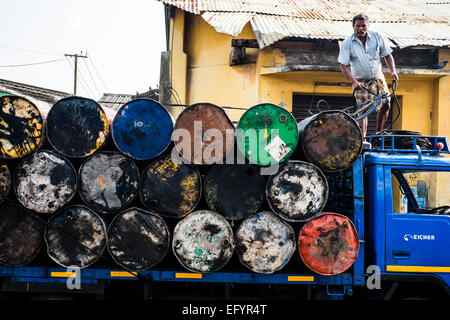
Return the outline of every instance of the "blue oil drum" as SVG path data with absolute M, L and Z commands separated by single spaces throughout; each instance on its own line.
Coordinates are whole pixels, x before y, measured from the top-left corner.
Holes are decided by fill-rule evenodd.
M 148 160 L 156 157 L 165 151 L 170 143 L 174 125 L 174 120 L 170 114 L 162 104 L 150 99 L 135 99 L 123 105 L 118 111 L 112 123 L 112 137 L 117 148 L 123 153 L 137 160 Z

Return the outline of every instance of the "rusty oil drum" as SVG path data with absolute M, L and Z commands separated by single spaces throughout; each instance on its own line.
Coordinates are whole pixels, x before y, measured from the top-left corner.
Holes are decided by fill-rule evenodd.
M 74 205 L 65 208 L 50 218 L 45 229 L 44 238 L 47 245 L 47 250 L 48 256 L 58 264 L 64 267 L 75 266 L 81 268 L 85 268 L 96 262 L 101 256 L 107 244 L 106 227 L 102 218 L 89 208 L 83 205 Z
M 245 112 L 241 117 L 238 123 L 236 133 L 236 139 L 238 150 L 252 163 L 263 166 L 268 166 L 277 164 L 286 161 L 295 151 L 298 141 L 298 131 L 295 119 L 290 112 L 283 108 L 270 103 L 264 103 L 252 107 Z
M 362 133 L 356 121 L 349 115 L 342 111 L 335 110 L 325 111 L 307 118 L 298 123 L 299 137 L 299 143 L 295 155 L 295 159 L 302 159 L 312 163 L 324 171 L 330 172 L 343 170 L 351 166 L 361 153 L 363 140 Z
M 143 170 L 141 179 L 140 196 L 141 202 L 148 210 L 153 211 L 163 216 L 177 218 L 182 218 L 195 209 L 201 199 L 202 193 L 202 188 L 201 175 L 195 165 L 182 163 L 177 164 L 170 156 L 166 155 L 157 159 Z
M 204 179 L 204 192 L 207 204 L 211 210 L 220 214 L 230 220 L 240 220 L 248 217 L 256 213 L 264 201 L 265 197 L 265 179 L 260 173 L 260 169 L 258 166 L 249 164 L 216 164 L 210 168 Z
M 60 100 L 53 105 L 48 114 L 46 119 L 47 137 L 50 144 L 55 150 L 65 156 L 70 157 L 79 158 L 86 157 L 92 154 L 105 144 L 109 131 L 107 115 L 100 105 L 94 100 L 82 97 L 72 96 Z
M 0 204 L 6 199 L 10 191 L 12 184 L 12 178 L 11 173 L 8 166 L 6 162 L 2 162 L 0 159 Z
M 117 111 L 112 124 L 112 136 L 115 144 L 120 151 L 126 155 L 136 160 L 147 160 L 155 158 L 164 152 L 170 144 L 173 130 L 174 121 L 172 117 L 165 107 L 156 101 L 142 98 L 133 100 L 125 104 Z
M 23 157 L 36 151 L 43 143 L 45 135 L 45 122 L 37 106 L 25 98 L 13 95 L 0 96 L 0 159 L 14 159 Z
M 259 273 L 270 274 L 282 269 L 288 263 L 295 251 L 296 247 L 296 243 L 294 231 L 292 227 L 272 212 L 268 211 L 264 211 L 243 220 L 239 226 L 235 234 L 236 251 L 242 264 L 254 272 Z
M 110 151 L 102 151 L 94 154 L 84 161 L 79 170 L 79 192 L 84 203 L 93 209 L 98 212 L 107 214 L 110 213 L 114 214 L 122 210 L 131 203 L 138 193 L 140 180 L 139 171 L 134 161 L 118 152 Z
M 298 245 L 300 256 L 306 266 L 316 273 L 324 275 L 333 275 L 342 273 L 352 266 L 357 258 L 359 249 L 359 240 L 358 235 L 354 226 L 350 219 L 340 214 L 324 212 L 318 216 L 308 221 L 299 232 Z
M 189 270 L 194 272 L 207 273 L 218 271 L 228 263 L 234 251 L 234 242 L 233 231 L 230 225 L 226 219 L 217 213 L 207 210 L 199 210 L 191 213 L 176 224 L 173 233 L 172 249 L 175 256 L 182 266 Z
M 32 262 L 36 257 L 42 248 L 44 241 L 43 237 L 45 225 L 35 214 L 16 204 L 12 203 L 5 203 L 0 206 L 0 265 L 15 266 L 23 266 Z
M 322 211 L 327 202 L 329 189 L 327 179 L 320 169 L 313 164 L 301 161 L 290 160 L 282 165 L 281 165 L 277 173 L 269 177 L 266 188 L 266 196 L 271 209 L 283 219 L 290 222 L 300 222 L 308 220 Z
M 15 169 L 13 175 L 13 188 L 18 201 L 25 207 L 35 212 L 45 214 L 50 214 L 55 212 L 67 204 L 75 195 L 77 191 L 77 177 L 75 169 L 69 160 L 62 156 L 52 151 L 41 150 L 22 160 Z
M 108 227 L 107 236 L 108 250 L 116 263 L 120 266 L 128 270 L 135 271 L 145 270 L 154 266 L 161 262 L 167 253 L 169 248 L 170 237 L 169 230 L 163 219 L 157 215 L 138 208 L 130 208 L 116 216 Z
M 202 165 L 203 164 L 223 163 L 229 152 L 234 151 L 234 139 L 235 127 L 225 112 L 223 108 L 210 103 L 198 103 L 190 106 L 181 112 L 176 121 L 172 140 L 174 141 L 176 149 L 184 160 L 184 162 Z

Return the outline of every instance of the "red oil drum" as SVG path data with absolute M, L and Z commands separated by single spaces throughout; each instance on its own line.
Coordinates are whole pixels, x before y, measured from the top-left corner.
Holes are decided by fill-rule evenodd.
M 319 274 L 326 275 L 333 275 L 342 273 L 352 266 L 358 256 L 359 246 L 359 239 L 355 228 L 350 219 L 342 215 L 334 213 L 322 213 L 321 215 L 308 221 L 300 230 L 298 242 L 299 251 L 301 258 L 307 267 Z
M 200 164 L 206 164 L 223 163 L 228 152 L 234 151 L 234 139 L 235 127 L 223 109 L 220 107 L 210 103 L 197 103 L 186 108 L 178 117 L 176 121 L 172 138 L 178 151 L 181 155 L 183 159 L 189 163 Z

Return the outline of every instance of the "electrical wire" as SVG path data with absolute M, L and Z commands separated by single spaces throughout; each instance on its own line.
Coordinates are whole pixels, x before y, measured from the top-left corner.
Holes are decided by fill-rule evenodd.
M 106 89 L 107 92 L 111 92 L 110 91 L 103 80 L 103 79 L 95 66 L 92 59 L 91 60 L 91 56 L 86 53 L 86 54 L 88 57 L 88 59 L 94 68 L 95 71 L 97 75 Z
M 83 61 L 87 70 L 92 81 L 95 88 L 100 96 L 102 95 L 101 91 L 99 90 L 93 77 L 87 63 L 86 62 L 84 58 Z
M 42 54 L 49 55 L 62 56 L 62 54 L 60 53 L 47 52 L 34 50 L 26 49 L 19 48 L 10 46 L 2 45 L 0 45 L 1 48 L 4 48 L 19 51 L 31 53 Z
M 23 64 L 5 65 L 0 66 L 0 68 L 20 67 L 31 66 L 45 64 L 47 64 L 61 61 L 65 58 L 59 58 L 61 59 L 57 59 L 51 60 L 38 62 L 32 63 Z

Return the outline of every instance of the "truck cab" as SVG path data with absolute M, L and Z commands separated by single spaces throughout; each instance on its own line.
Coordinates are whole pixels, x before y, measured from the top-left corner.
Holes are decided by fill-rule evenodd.
M 366 236 L 366 264 L 379 266 L 383 280 L 389 280 L 396 284 L 400 282 L 434 281 L 449 293 L 450 283 L 450 162 L 447 137 L 406 136 L 372 136 L 367 138 L 372 145 L 364 154 L 364 172 Z

